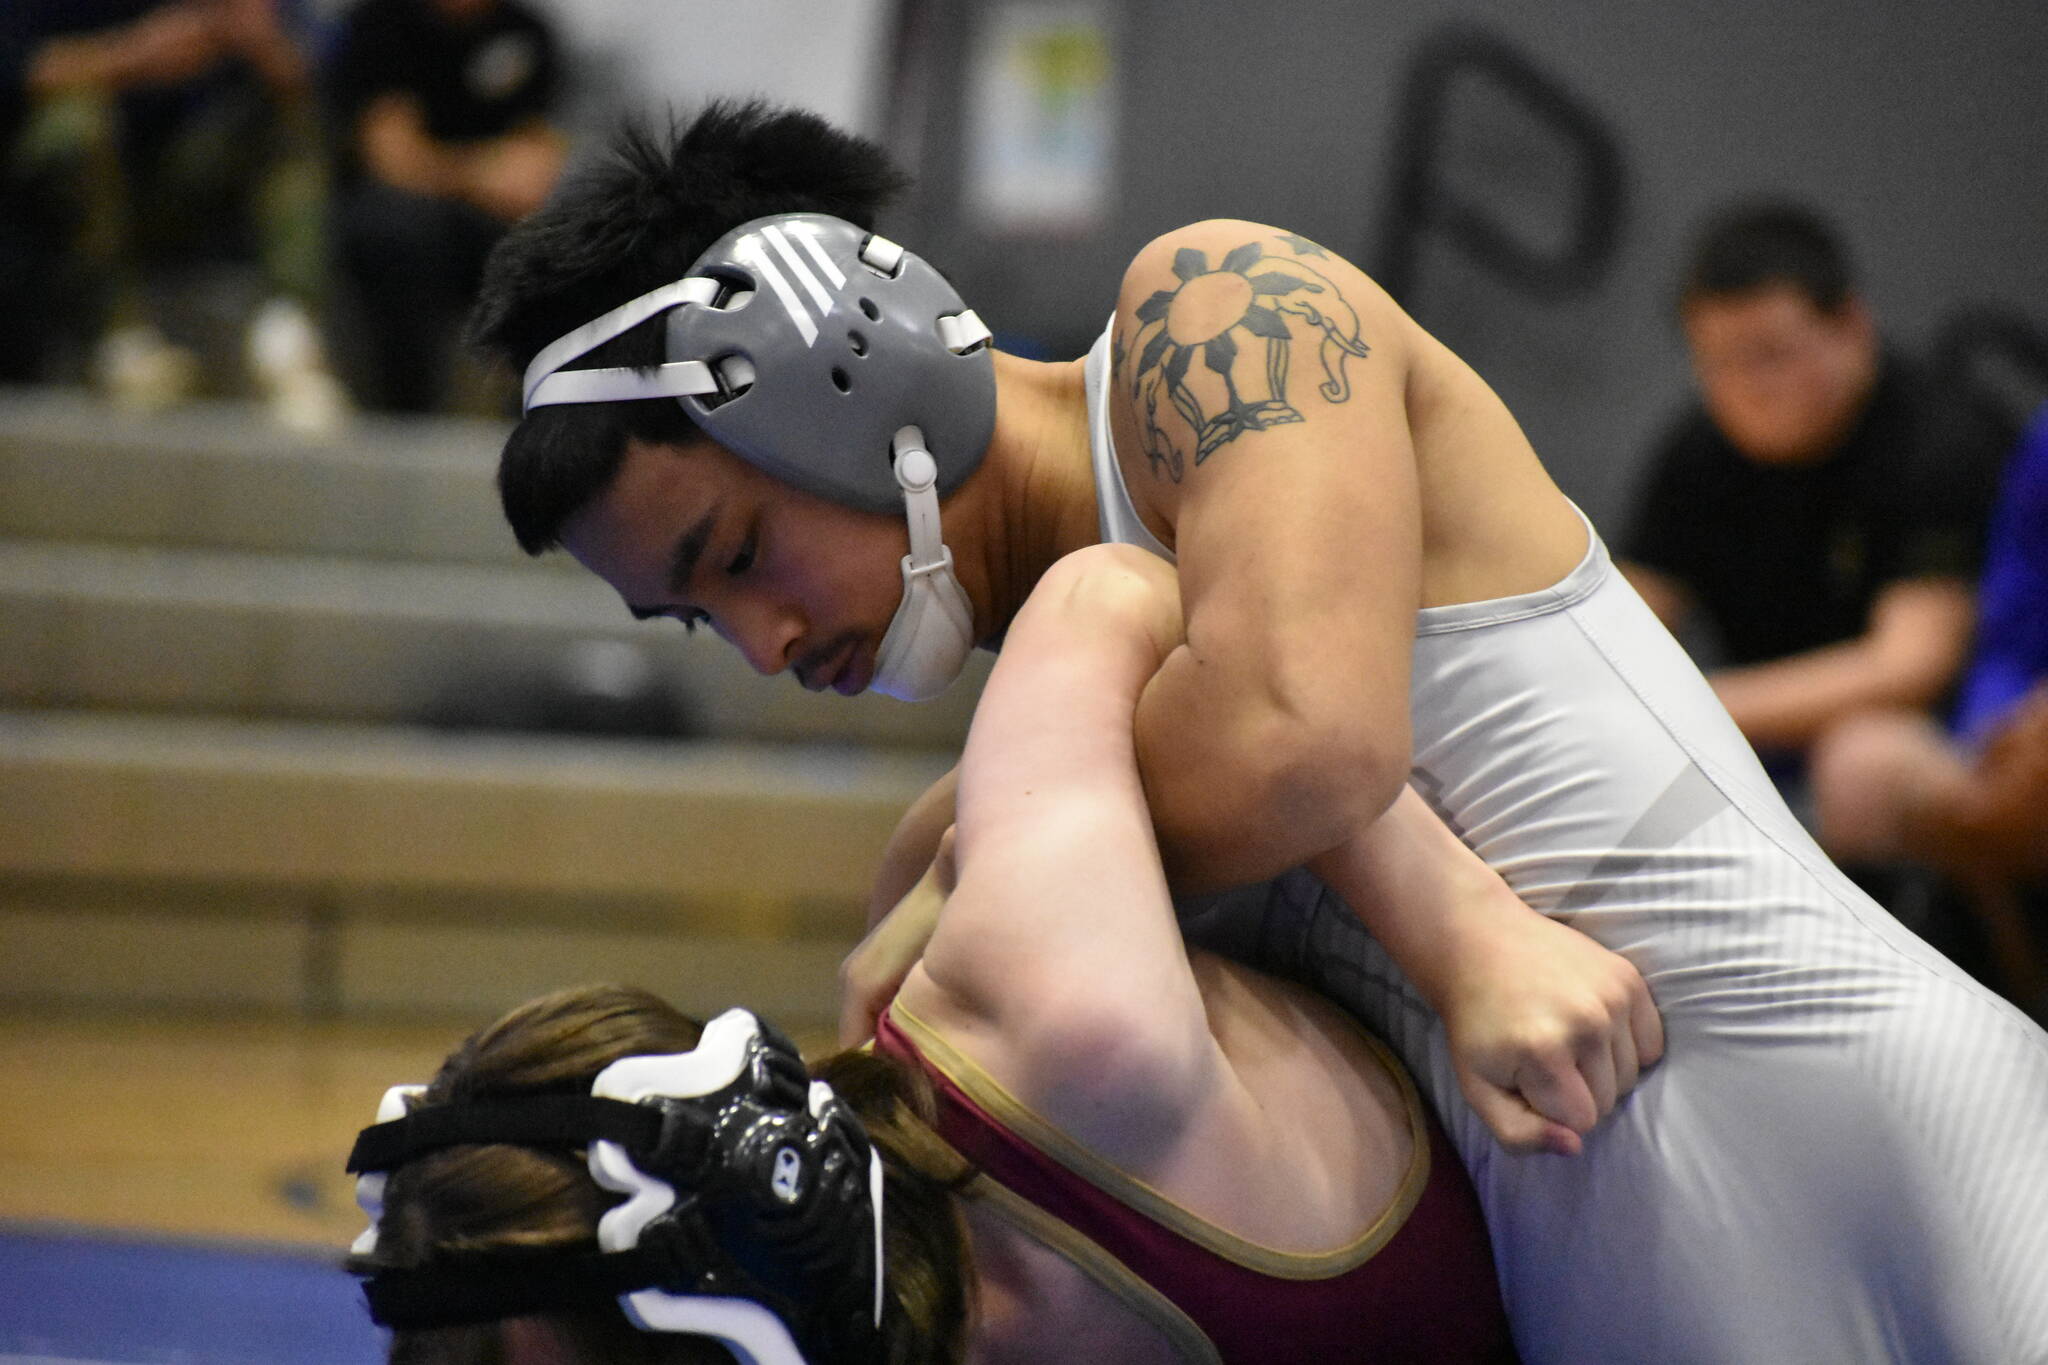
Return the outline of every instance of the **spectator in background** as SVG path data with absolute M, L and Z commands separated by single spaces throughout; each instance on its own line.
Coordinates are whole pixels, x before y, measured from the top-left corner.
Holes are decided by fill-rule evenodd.
M 2048 408 L 2041 410 L 2008 468 L 1995 514 L 1980 592 L 1980 628 L 1950 731 L 1918 713 L 1871 712 L 1833 729 L 1814 751 L 1811 776 L 1819 835 L 1832 856 L 1846 863 L 1918 862 L 1939 871 L 1959 890 L 1987 938 L 1994 986 L 2048 1018 L 2048 755 Z
M 1935 385 L 1884 343 L 1834 232 L 1803 208 L 1764 205 L 1730 212 L 1711 224 L 1695 251 L 1679 305 L 1701 395 L 1655 450 L 1623 558 L 1628 577 L 1667 625 L 1680 630 L 1700 615 L 1718 638 L 1721 666 L 1709 675 L 1722 702 L 1781 782 L 1796 789 L 1805 751 L 1846 716 L 1874 707 L 1926 710 L 1938 704 L 1955 681 L 1972 634 L 1974 577 L 1999 468 L 2014 439 L 2011 425 L 1990 401 Z
M 445 406 L 459 325 L 478 283 L 485 257 L 507 225 L 539 206 L 555 183 L 567 142 L 549 121 L 560 81 L 555 35 L 537 14 L 516 0 L 363 0 L 343 20 L 330 81 L 339 152 L 337 215 L 340 266 L 362 304 L 374 375 L 374 401 L 391 410 L 425 412 Z
M 345 409 L 342 391 L 329 373 L 313 317 L 323 294 L 322 179 L 308 68 L 274 0 L 9 0 L 0 7 L 0 301 L 11 319 L 0 352 L 0 378 L 53 379 L 68 332 L 98 336 L 91 371 L 110 396 L 125 407 L 156 408 L 186 397 L 198 379 L 198 361 L 167 338 L 152 316 L 147 285 L 166 268 L 223 262 L 256 264 L 269 297 L 249 323 L 246 363 L 279 418 L 298 428 L 329 428 Z

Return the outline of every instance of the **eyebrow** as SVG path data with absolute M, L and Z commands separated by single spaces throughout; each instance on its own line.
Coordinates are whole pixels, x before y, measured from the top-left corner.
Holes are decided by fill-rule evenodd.
M 683 592 L 694 575 L 697 563 L 707 546 L 719 519 L 723 505 L 721 501 L 705 512 L 678 540 L 672 552 L 667 581 L 668 592 L 679 594 Z M 667 606 L 653 607 L 629 605 L 629 611 L 636 620 L 645 620 L 667 614 L 672 608 Z

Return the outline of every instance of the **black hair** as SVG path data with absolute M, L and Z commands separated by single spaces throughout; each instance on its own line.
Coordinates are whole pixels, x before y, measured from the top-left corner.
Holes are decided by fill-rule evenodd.
M 1777 283 L 1797 289 L 1819 312 L 1837 313 L 1856 290 L 1847 249 L 1834 229 L 1813 211 L 1791 203 L 1758 203 L 1727 209 L 1709 221 L 1695 247 L 1682 289 L 1681 305 L 1700 298 L 1743 293 Z
M 815 114 L 756 101 L 710 103 L 685 124 L 671 114 L 665 135 L 636 120 L 621 125 L 602 162 L 570 178 L 545 206 L 513 227 L 491 252 L 469 322 L 470 343 L 519 372 L 552 340 L 637 296 L 683 277 L 701 254 L 733 227 L 760 217 L 787 212 L 824 212 L 872 230 L 878 213 L 908 182 L 878 146 L 834 127 Z M 514 429 L 501 456 L 498 481 L 502 507 L 523 550 L 534 556 L 558 544 L 562 526 L 610 484 L 630 439 L 678 445 L 695 437 L 696 426 L 673 398 L 539 408 Z M 575 366 L 653 366 L 663 362 L 664 327 L 658 317 L 589 352 Z

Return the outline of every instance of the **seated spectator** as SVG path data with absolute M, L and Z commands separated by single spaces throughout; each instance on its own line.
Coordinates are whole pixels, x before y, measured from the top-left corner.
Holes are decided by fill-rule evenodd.
M 149 285 L 176 268 L 225 262 L 254 266 L 270 298 L 250 318 L 246 363 L 277 417 L 295 428 L 332 427 L 346 407 L 312 320 L 322 293 L 321 176 L 306 64 L 273 0 L 11 0 L 0 12 L 0 297 L 12 317 L 34 317 L 36 327 L 10 327 L 0 377 L 24 381 L 58 377 L 67 330 L 98 337 L 91 364 L 94 377 L 117 404 L 148 409 L 175 402 L 193 391 L 200 369 L 194 356 L 169 341 L 151 309 Z
M 339 266 L 361 302 L 371 357 L 371 401 L 389 410 L 423 412 L 445 407 L 461 321 L 479 280 L 484 259 L 506 226 L 538 207 L 554 184 L 566 151 L 565 138 L 548 122 L 559 82 L 557 44 L 547 24 L 518 0 L 363 0 L 342 19 L 329 84 L 338 145 L 336 208 Z
M 1884 342 L 1869 307 L 1857 292 L 1845 251 L 1828 227 L 1801 208 L 1763 207 L 1732 212 L 1711 225 L 1694 253 L 1679 307 L 1701 394 L 1656 449 L 1623 556 L 1627 575 L 1667 625 L 1679 630 L 1700 617 L 1718 639 L 1721 666 L 1710 675 L 1723 704 L 1781 781 L 1795 790 L 1804 753 L 1830 726 L 1863 709 L 1935 707 L 1953 685 L 1972 635 L 1974 578 L 1998 468 L 2013 442 L 2012 426 L 1989 400 L 1932 383 Z
M 2042 410 L 2008 469 L 1997 506 L 1980 594 L 1980 626 L 1950 732 L 1915 712 L 1875 712 L 1833 729 L 1814 752 L 1812 782 L 1820 836 L 1832 855 L 1847 863 L 1917 862 L 1938 870 L 1955 884 L 1988 939 L 1995 986 L 2039 1012 L 2048 1005 L 2048 943 L 2041 918 L 2048 888 L 2048 409 Z

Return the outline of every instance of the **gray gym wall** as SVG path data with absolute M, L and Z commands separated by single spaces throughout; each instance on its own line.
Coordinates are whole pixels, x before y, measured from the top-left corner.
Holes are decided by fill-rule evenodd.
M 1113 58 L 1113 192 L 1099 226 L 1082 234 L 990 233 L 960 209 L 971 52 L 999 0 L 617 4 L 602 0 L 553 0 L 568 27 L 613 50 L 630 33 L 632 86 L 681 100 L 754 91 L 805 104 L 884 137 L 921 180 L 890 226 L 947 268 L 996 331 L 1060 355 L 1078 354 L 1101 328 L 1124 262 L 1148 237 L 1199 216 L 1240 216 L 1289 227 L 1379 270 L 1397 111 L 1411 64 L 1432 38 L 1454 24 L 1502 39 L 1606 122 L 1622 152 L 1627 207 L 1608 269 L 1584 292 L 1548 301 L 1508 287 L 1442 243 L 1425 243 L 1403 303 L 1483 373 L 1514 407 L 1558 480 L 1611 533 L 1619 529 L 1644 445 L 1688 390 L 1685 355 L 1669 309 L 1677 269 L 1701 216 L 1737 196 L 1796 195 L 1835 217 L 1850 241 L 1881 322 L 1898 341 L 1917 349 L 1960 304 L 2000 303 L 2048 327 L 2048 118 L 2041 93 L 2048 66 L 2048 7 L 2035 0 L 1581 0 L 1512 4 L 1491 0 L 1410 0 L 1398 5 L 1338 0 L 1100 0 Z M 1546 150 L 1560 145 L 1512 110 L 1453 101 L 1448 118 L 1458 190 L 1540 243 L 1570 199 L 1570 164 Z

